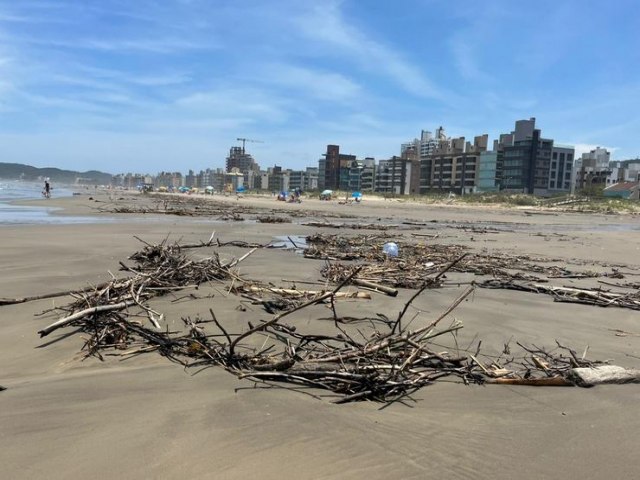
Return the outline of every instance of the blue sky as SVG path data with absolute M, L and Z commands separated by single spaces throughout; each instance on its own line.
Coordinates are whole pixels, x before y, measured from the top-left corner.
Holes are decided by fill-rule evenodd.
M 265 141 L 246 146 L 263 168 L 276 164 L 295 169 L 315 164 L 329 142 L 339 144 L 345 153 L 383 158 L 399 153 L 400 143 L 443 124 L 449 135 L 470 137 L 487 132 L 491 139 L 512 129 L 515 119 L 535 117 L 543 135 L 585 151 L 597 145 L 608 146 L 617 160 L 640 155 L 640 2 L 633 0 L 538 0 L 534 2 L 499 0 L 379 0 L 272 0 L 225 1 L 221 0 L 0 0 L 0 161 L 85 170 L 154 172 L 219 167 L 238 136 Z

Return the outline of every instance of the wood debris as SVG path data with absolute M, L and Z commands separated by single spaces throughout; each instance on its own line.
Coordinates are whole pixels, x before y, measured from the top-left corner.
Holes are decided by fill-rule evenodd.
M 291 218 L 284 217 L 280 216 L 270 215 L 266 215 L 264 216 L 259 216 L 256 218 L 257 222 L 262 223 L 290 223 L 292 222 Z
M 467 247 L 453 244 L 440 244 L 432 242 L 415 243 L 398 240 L 399 257 L 388 257 L 382 249 L 387 236 L 357 236 L 349 237 L 317 234 L 307 237 L 308 248 L 304 253 L 304 257 L 329 260 L 321 270 L 322 276 L 335 284 L 350 276 L 354 269 L 361 269 L 357 279 L 384 286 L 398 288 L 420 288 L 425 279 L 465 252 L 465 258 L 456 264 L 452 271 L 492 277 L 476 282 L 480 288 L 506 289 L 549 294 L 557 301 L 580 303 L 605 307 L 614 306 L 640 310 L 640 292 L 632 282 L 618 286 L 635 290 L 630 292 L 615 292 L 601 288 L 580 288 L 551 285 L 550 281 L 556 279 L 588 279 L 600 277 L 625 278 L 620 270 L 613 268 L 611 272 L 574 271 L 562 266 L 551 264 L 552 259 L 524 255 L 471 253 Z M 441 286 L 434 283 L 432 288 Z M 367 261 L 364 265 L 357 262 Z
M 455 334 L 464 326 L 457 318 L 444 323 L 454 310 L 468 300 L 476 287 L 472 285 L 461 293 L 445 311 L 432 320 L 420 319 L 423 313 L 408 315 L 412 303 L 426 290 L 440 283 L 446 273 L 464 267 L 473 255 L 453 246 L 457 256 L 424 277 L 419 288 L 402 307 L 396 319 L 380 315 L 353 319 L 340 317 L 336 308 L 337 298 L 368 298 L 369 293 L 345 290 L 358 279 L 366 279 L 366 264 L 356 266 L 341 276 L 337 286 L 331 290 L 302 290 L 267 285 L 241 278 L 233 268 L 251 254 L 255 248 L 237 260 L 222 262 L 217 254 L 199 259 L 187 256 L 181 246 L 166 242 L 149 244 L 131 256 L 134 266 L 121 265 L 129 276 L 78 294 L 74 303 L 58 309 L 64 316 L 38 332 L 45 336 L 60 328 L 71 327 L 84 334 L 83 355 L 104 359 L 106 355 L 125 357 L 154 352 L 186 367 L 195 368 L 218 366 L 242 379 L 281 386 L 319 397 L 323 391 L 336 403 L 366 400 L 390 403 L 404 400 L 418 390 L 444 378 L 467 384 L 497 384 L 551 386 L 587 386 L 599 383 L 640 381 L 638 370 L 607 369 L 603 363 L 590 361 L 573 350 L 558 343 L 551 349 L 515 343 L 518 348 L 505 345 L 502 354 L 484 354 L 480 341 L 465 348 L 458 344 Z M 273 316 L 268 320 L 252 318 L 240 332 L 229 331 L 210 308 L 208 317 L 182 317 L 183 329 L 170 332 L 163 314 L 150 307 L 149 299 L 211 281 L 226 284 L 229 291 L 263 304 Z M 333 330 L 317 332 L 318 322 L 297 322 L 300 310 L 322 304 L 331 309 Z M 435 254 L 449 251 L 446 246 L 432 247 Z M 365 322 L 370 326 L 365 330 L 352 322 Z M 194 246 L 212 247 L 211 240 Z M 148 323 L 140 321 L 140 313 L 148 318 Z

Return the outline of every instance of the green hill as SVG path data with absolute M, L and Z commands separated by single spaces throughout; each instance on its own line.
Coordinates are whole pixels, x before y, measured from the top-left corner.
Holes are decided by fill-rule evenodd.
M 39 168 L 27 165 L 14 163 L 0 163 L 0 178 L 15 180 L 36 181 L 40 180 L 45 177 L 50 178 L 52 182 L 68 184 L 72 184 L 103 185 L 111 183 L 112 175 L 108 173 L 93 170 L 84 172 L 60 169 L 51 167 Z

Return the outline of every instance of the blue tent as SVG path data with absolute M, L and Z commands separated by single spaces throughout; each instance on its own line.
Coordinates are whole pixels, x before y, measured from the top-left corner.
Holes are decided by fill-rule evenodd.
M 246 191 L 244 190 L 246 190 L 244 186 L 239 186 L 238 188 L 237 186 L 236 193 L 242 193 Z
M 360 198 L 362 197 L 362 193 L 360 192 L 353 192 L 351 196 L 353 197 L 351 198 Z

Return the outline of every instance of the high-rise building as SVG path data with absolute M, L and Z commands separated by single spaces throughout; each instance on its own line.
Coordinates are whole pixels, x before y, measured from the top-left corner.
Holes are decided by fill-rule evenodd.
M 535 118 L 516 121 L 515 129 L 510 135 L 502 137 L 504 141 L 501 146 L 501 175 L 499 179 L 502 190 L 506 190 L 539 195 L 547 195 L 549 191 L 551 157 L 553 148 L 553 139 L 542 139 L 540 130 L 535 128 Z M 512 144 L 508 143 L 512 139 Z
M 399 195 L 406 195 L 411 193 L 412 164 L 412 160 L 400 157 L 394 156 L 390 159 L 386 160 L 380 160 L 375 172 L 375 176 L 374 191 L 381 193 Z
M 549 193 L 564 192 L 570 192 L 572 183 L 573 173 L 573 169 L 575 150 L 573 146 L 564 146 L 555 144 L 552 148 L 552 154 L 549 172 L 549 186 L 548 184 Z
M 260 169 L 258 165 L 250 154 L 245 153 L 245 150 L 241 147 L 233 146 L 235 147 L 231 147 L 229 155 L 226 159 L 226 171 L 231 172 L 235 167 L 242 173 L 249 171 L 259 172 Z
M 324 156 L 324 162 L 319 161 L 319 171 L 323 173 L 324 182 L 320 188 L 324 189 L 339 190 L 349 190 L 349 170 L 351 163 L 356 159 L 355 155 L 340 154 L 340 147 L 337 145 L 327 145 L 327 150 Z
M 473 143 L 465 141 L 465 137 L 452 138 L 447 137 L 444 128 L 440 126 L 433 137 L 427 132 L 430 145 L 429 149 L 424 148 L 425 142 L 421 142 L 421 149 L 419 159 L 419 167 L 414 168 L 415 173 L 419 170 L 419 176 L 413 180 L 411 189 L 412 193 L 445 192 L 456 192 L 462 194 L 474 192 L 476 188 L 476 175 L 480 154 L 487 151 L 488 135 L 486 134 L 474 137 Z M 425 131 L 423 131 L 423 140 L 425 137 Z
M 354 160 L 351 164 L 349 172 L 349 190 L 355 192 L 355 191 L 364 192 L 373 192 L 375 187 L 375 174 L 376 170 L 375 159 L 371 157 L 367 157 L 363 160 Z

